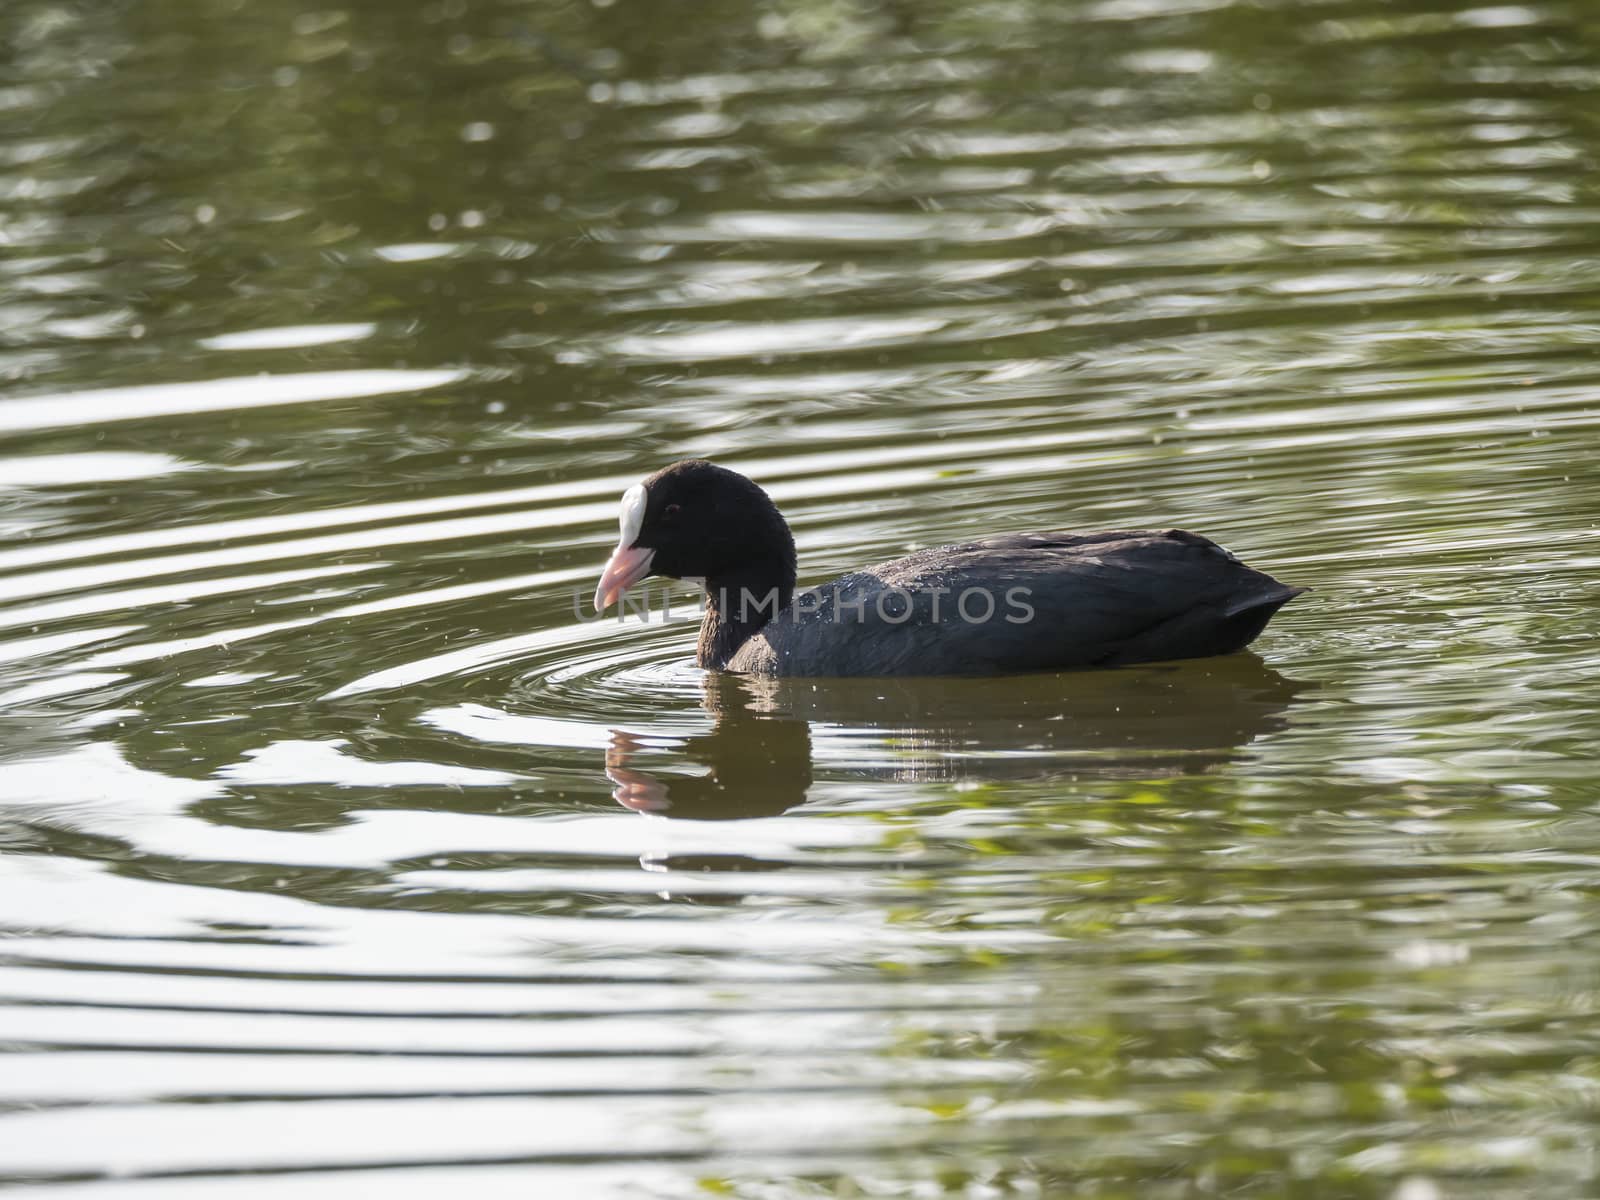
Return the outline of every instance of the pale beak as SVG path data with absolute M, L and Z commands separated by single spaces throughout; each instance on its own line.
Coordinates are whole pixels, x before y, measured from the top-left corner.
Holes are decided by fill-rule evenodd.
M 602 612 L 618 601 L 628 588 L 649 575 L 652 561 L 655 553 L 654 549 L 619 545 L 606 564 L 596 589 L 593 602 L 596 612 Z

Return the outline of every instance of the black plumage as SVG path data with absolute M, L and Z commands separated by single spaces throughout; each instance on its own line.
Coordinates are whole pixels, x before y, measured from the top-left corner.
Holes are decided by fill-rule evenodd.
M 994 675 L 1229 654 L 1249 644 L 1283 604 L 1302 592 L 1244 564 L 1214 542 L 1185 530 L 1016 533 L 928 549 L 795 593 L 795 550 L 787 525 L 770 498 L 746 477 L 704 461 L 688 460 L 660 470 L 624 500 L 623 537 L 595 593 L 600 608 L 647 574 L 705 580 L 706 610 L 697 651 L 698 664 L 709 669 L 779 676 Z

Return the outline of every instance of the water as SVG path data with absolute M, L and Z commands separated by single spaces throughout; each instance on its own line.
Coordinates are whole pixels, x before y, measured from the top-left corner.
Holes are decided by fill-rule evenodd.
M 0 1184 L 20 1200 L 714 1196 L 1547 1198 L 1594 1195 L 1600 1072 L 1600 794 L 1594 782 L 1600 585 L 1600 193 L 1600 25 L 1581 3 L 1109 0 L 1043 4 L 294 4 L 84 5 L 14 0 L 0 14 L 0 1087 Z M 714 682 L 692 668 L 692 622 L 581 621 L 626 485 L 687 454 L 714 456 L 765 483 L 793 520 L 807 582 L 917 546 L 1030 527 L 1190 526 L 1309 593 L 1277 617 L 1251 655 L 1008 681 Z

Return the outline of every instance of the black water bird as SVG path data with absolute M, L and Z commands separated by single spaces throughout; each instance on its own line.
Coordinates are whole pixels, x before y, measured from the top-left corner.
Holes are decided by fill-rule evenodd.
M 707 596 L 695 661 L 707 669 L 774 676 L 997 675 L 1221 655 L 1240 650 L 1254 640 L 1277 610 L 1301 592 L 1243 564 L 1231 553 L 1204 537 L 1181 530 L 1024 533 L 926 549 L 796 593 L 796 554 L 789 526 L 767 494 L 747 477 L 709 462 L 690 459 L 669 465 L 623 494 L 620 518 L 621 536 L 595 591 L 595 609 L 603 612 L 630 587 L 652 575 L 702 580 Z

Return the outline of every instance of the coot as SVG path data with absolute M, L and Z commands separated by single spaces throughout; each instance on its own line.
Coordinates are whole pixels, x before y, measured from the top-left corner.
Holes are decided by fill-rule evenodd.
M 1249 567 L 1205 537 L 1181 530 L 1016 533 L 925 550 L 852 573 L 797 595 L 794 540 L 776 505 L 751 479 L 706 461 L 688 460 L 669 465 L 623 494 L 620 537 L 594 594 L 595 609 L 602 612 L 633 585 L 652 575 L 703 580 L 706 595 L 696 663 L 707 669 L 776 676 L 995 675 L 1219 655 L 1239 650 L 1255 639 L 1278 608 L 1301 592 Z

